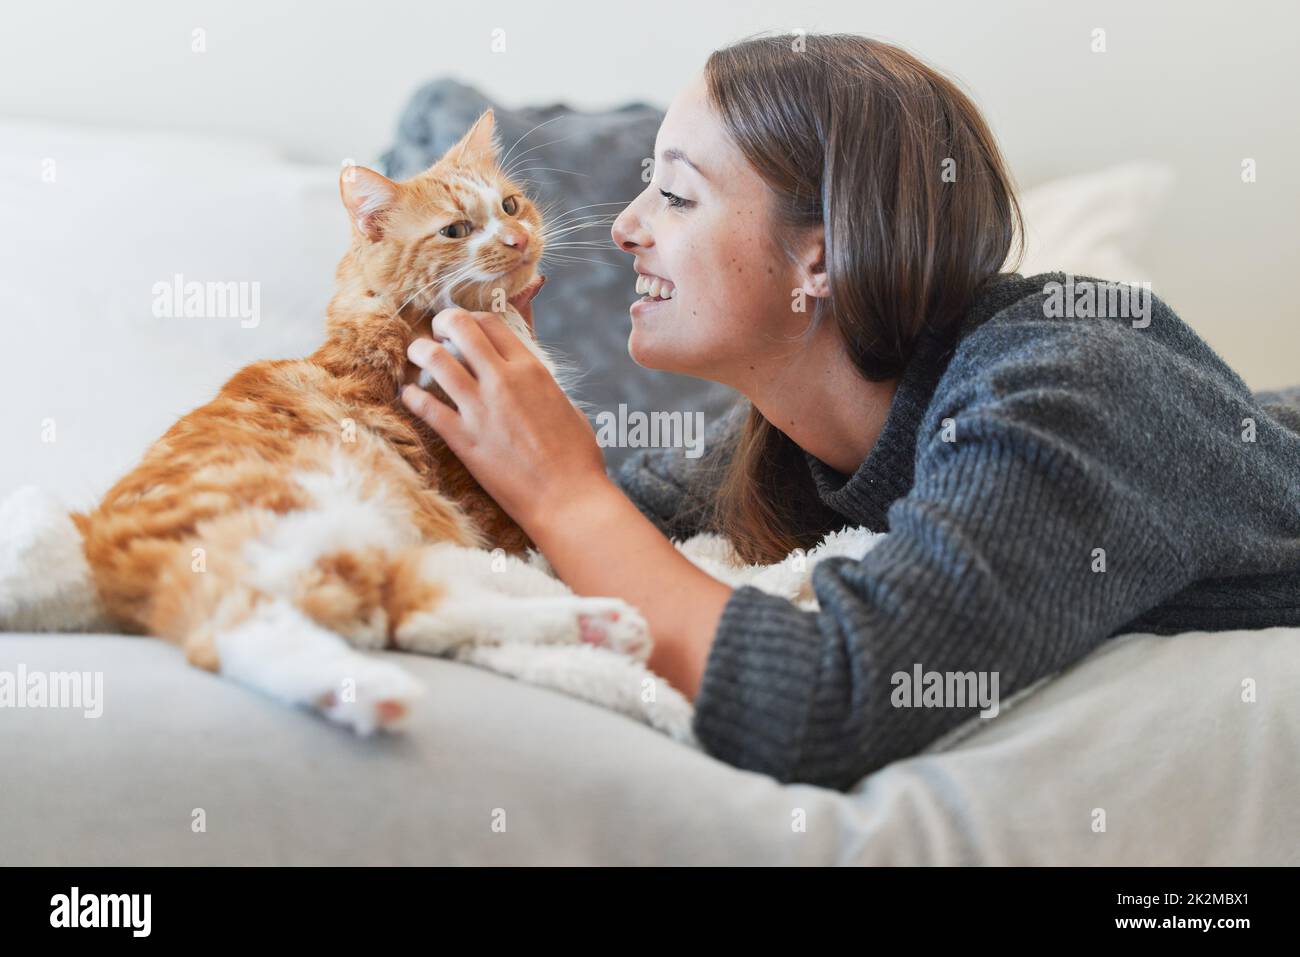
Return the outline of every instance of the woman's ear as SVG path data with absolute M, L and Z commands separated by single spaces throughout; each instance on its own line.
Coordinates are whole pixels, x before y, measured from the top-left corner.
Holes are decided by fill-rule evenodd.
M 830 296 L 829 278 L 825 265 L 825 241 L 819 225 L 814 232 L 799 250 L 797 262 L 798 270 L 799 289 L 804 295 L 816 298 L 824 298 Z

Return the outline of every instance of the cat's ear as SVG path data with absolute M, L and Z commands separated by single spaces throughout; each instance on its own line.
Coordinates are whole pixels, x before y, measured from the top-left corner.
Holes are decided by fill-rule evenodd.
M 497 152 L 494 140 L 495 130 L 495 121 L 492 109 L 488 109 L 478 119 L 460 141 L 448 150 L 445 156 L 457 165 L 475 165 L 492 160 Z
M 356 230 L 372 242 L 382 238 L 385 214 L 397 197 L 398 185 L 381 174 L 367 168 L 358 166 L 347 166 L 340 175 L 340 191 L 344 205 Z

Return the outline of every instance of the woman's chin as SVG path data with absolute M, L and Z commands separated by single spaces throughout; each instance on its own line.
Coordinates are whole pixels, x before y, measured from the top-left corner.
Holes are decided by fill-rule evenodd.
M 628 354 L 640 366 L 661 371 L 672 371 L 676 359 L 679 359 L 671 341 L 664 342 L 663 330 L 643 328 L 635 320 L 628 341 Z
M 651 343 L 646 342 L 647 337 L 634 328 L 629 336 L 628 345 L 628 354 L 637 365 L 651 369 L 658 369 L 659 367 L 656 363 L 656 351 Z
M 694 368 L 698 363 L 692 362 L 692 355 L 683 354 L 680 341 L 663 335 L 661 330 L 651 331 L 639 328 L 634 324 L 628 340 L 628 353 L 634 362 L 645 368 L 664 372 L 690 374 L 686 368 Z

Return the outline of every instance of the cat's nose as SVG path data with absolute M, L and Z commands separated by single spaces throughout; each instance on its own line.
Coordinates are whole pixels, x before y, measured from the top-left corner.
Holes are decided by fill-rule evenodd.
M 505 245 L 513 248 L 520 253 L 524 253 L 528 247 L 529 239 L 526 233 L 521 230 L 516 231 L 511 230 L 501 232 L 501 242 Z

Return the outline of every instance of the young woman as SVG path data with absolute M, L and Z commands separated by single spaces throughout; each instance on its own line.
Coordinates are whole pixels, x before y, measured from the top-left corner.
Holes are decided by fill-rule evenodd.
M 898 48 L 853 35 L 759 38 L 713 53 L 700 77 L 674 100 L 658 133 L 653 182 L 618 217 L 612 233 L 651 292 L 631 306 L 630 354 L 640 365 L 717 380 L 744 395 L 741 413 L 713 428 L 709 454 L 691 463 L 679 452 L 641 453 L 615 477 L 607 474 L 591 427 L 528 352 L 501 354 L 482 328 L 497 317 L 451 309 L 434 318 L 435 335 L 453 340 L 468 365 L 438 361 L 430 339 L 410 351 L 457 403 L 458 412 L 411 386 L 404 401 L 439 432 L 578 594 L 619 596 L 644 610 L 656 642 L 649 665 L 695 702 L 698 739 L 717 758 L 785 780 L 845 789 L 871 770 L 920 750 L 978 708 L 900 701 L 895 675 L 996 673 L 1004 697 L 1076 661 L 1114 633 L 1300 625 L 1300 411 L 1257 395 L 1163 303 L 1148 296 L 1146 312 L 1060 309 L 1066 276 L 1005 273 L 1019 209 L 994 139 L 974 105 L 948 80 Z M 890 532 L 863 560 L 827 559 L 812 576 L 821 611 L 810 613 L 751 587 L 732 589 L 697 570 L 668 541 L 704 529 L 724 531 L 748 560 L 772 562 L 846 524 Z

